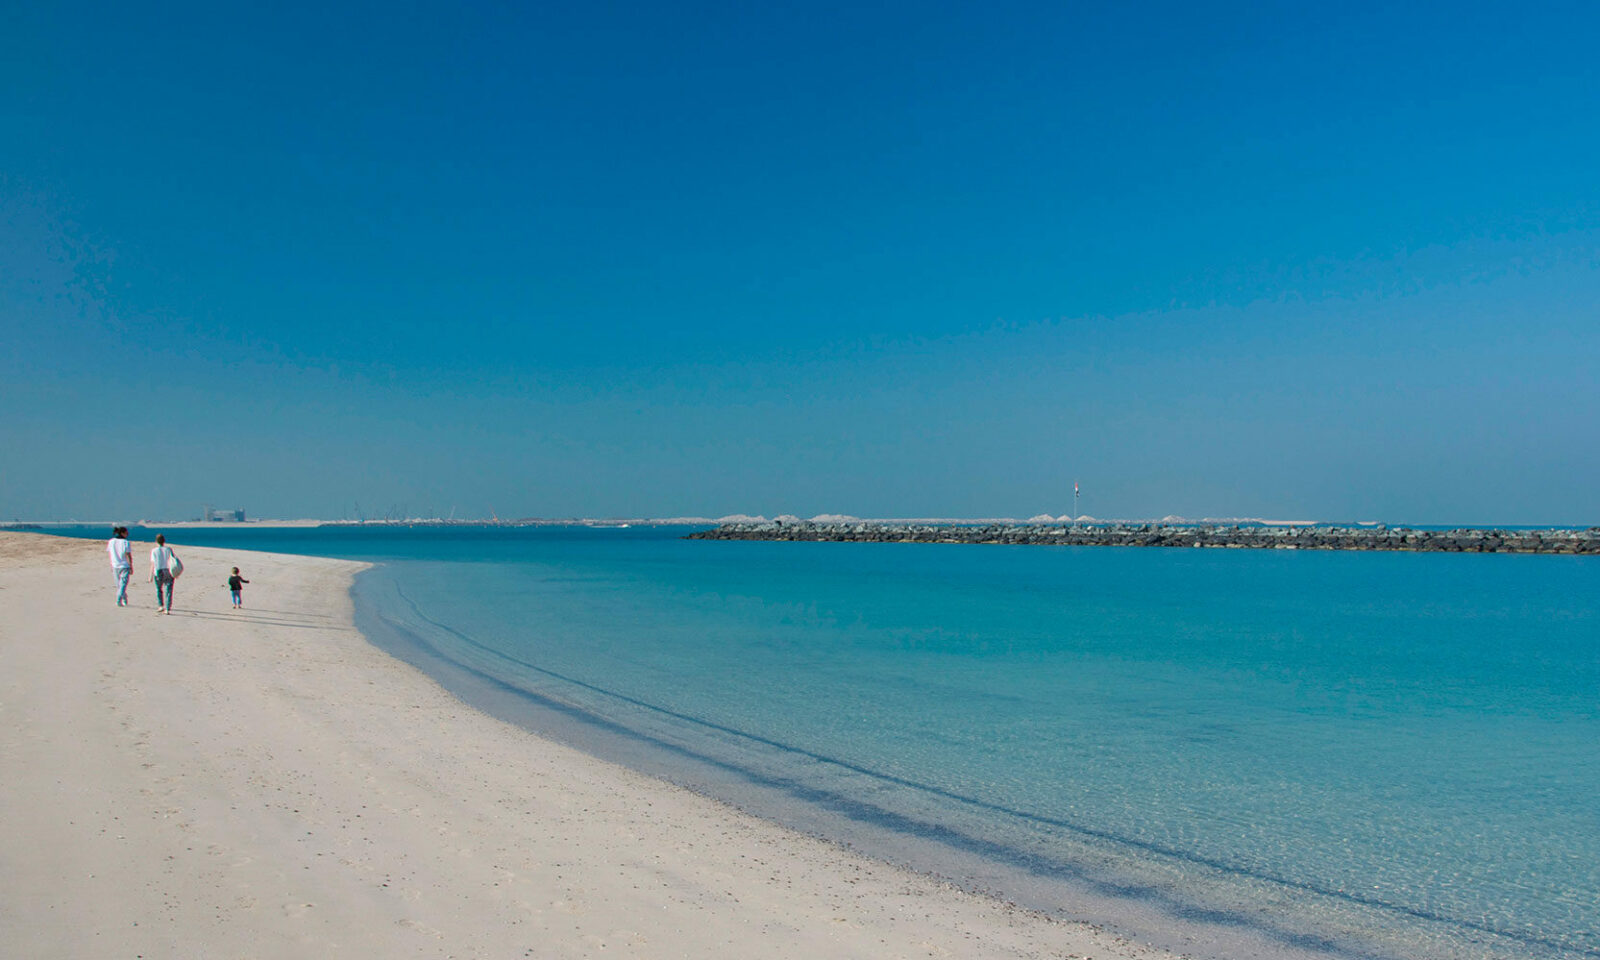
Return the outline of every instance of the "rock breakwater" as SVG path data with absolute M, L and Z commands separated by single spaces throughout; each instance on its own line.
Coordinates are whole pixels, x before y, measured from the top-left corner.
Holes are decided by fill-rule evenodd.
M 1029 545 L 1120 546 L 1390 551 L 1600 555 L 1600 526 L 1583 529 L 1461 529 L 1443 530 L 1388 527 L 1225 525 L 1142 523 L 1081 524 L 1039 523 L 939 524 L 856 521 L 847 522 L 767 521 L 730 523 L 690 535 L 689 539 L 825 542 L 954 543 Z

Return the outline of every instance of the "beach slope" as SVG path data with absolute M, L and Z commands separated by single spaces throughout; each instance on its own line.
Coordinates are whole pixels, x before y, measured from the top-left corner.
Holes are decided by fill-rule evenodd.
M 176 546 L 186 565 L 172 616 L 156 615 L 143 544 L 136 544 L 132 607 L 114 607 L 111 575 L 100 543 L 0 532 L 0 876 L 0 953 L 7 957 L 805 957 L 1052 957 L 1153 958 L 1166 956 L 1085 925 L 1060 923 L 873 861 L 555 744 L 467 708 L 425 676 L 372 647 L 353 627 L 348 589 L 359 563 Z M 233 611 L 223 582 L 234 564 L 250 579 L 244 610 Z

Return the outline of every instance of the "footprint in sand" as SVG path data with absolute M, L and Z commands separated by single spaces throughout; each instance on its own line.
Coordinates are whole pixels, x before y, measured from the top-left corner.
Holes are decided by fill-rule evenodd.
M 425 935 L 431 936 L 436 939 L 443 939 L 443 932 L 410 919 L 403 919 L 396 922 L 398 926 L 414 930 Z

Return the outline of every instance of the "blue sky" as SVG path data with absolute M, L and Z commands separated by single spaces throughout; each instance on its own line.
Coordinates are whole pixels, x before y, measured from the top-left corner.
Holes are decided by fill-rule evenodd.
M 1018 516 L 1069 511 L 1076 478 L 1085 512 L 1104 517 L 1235 516 L 1480 523 L 1600 523 L 1600 123 L 1592 50 L 1600 17 L 1590 5 L 928 5 L 381 5 L 18 5 L 0 32 L 0 517 L 128 519 L 194 516 L 207 501 L 280 517 L 389 512 L 569 516 L 841 512 L 869 516 Z

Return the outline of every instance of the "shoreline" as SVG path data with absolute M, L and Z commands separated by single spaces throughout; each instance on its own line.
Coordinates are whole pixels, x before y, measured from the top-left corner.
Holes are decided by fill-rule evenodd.
M 991 835 L 986 824 L 962 815 L 958 825 L 897 803 L 884 804 L 881 794 L 866 801 L 886 784 L 863 772 L 837 766 L 821 787 L 813 770 L 752 768 L 678 739 L 662 740 L 629 725 L 595 716 L 590 709 L 463 663 L 440 652 L 417 625 L 392 621 L 372 595 L 385 589 L 357 581 L 356 624 L 379 649 L 423 672 L 468 706 L 543 738 L 721 805 L 732 813 L 867 859 L 1054 922 L 1112 932 L 1121 941 L 1204 960 L 1323 960 L 1379 957 L 1364 945 L 1327 943 L 1313 949 L 1286 919 L 1296 911 L 1285 906 L 1283 918 L 1201 904 L 1185 895 L 1184 883 L 1198 883 L 1216 892 L 1226 869 L 1199 876 L 1192 861 L 1179 871 L 1174 857 L 1141 870 L 1107 869 L 1105 863 L 1126 857 L 1116 840 L 1087 833 L 1054 839 L 1076 849 L 1078 862 L 1063 862 L 1054 850 L 1035 849 L 1016 831 Z M 836 767 L 823 757 L 801 756 L 802 767 Z M 1345 930 L 1360 930 L 1362 918 L 1345 917 Z M 1072 827 L 1058 823 L 1045 829 L 1074 834 Z M 362 573 L 361 580 L 382 575 L 376 568 Z
M 365 565 L 346 561 L 178 545 L 186 565 L 172 617 L 153 616 L 138 543 L 130 608 L 116 609 L 101 542 L 0 531 L 0 614 L 10 626 L 0 644 L 0 756 L 9 772 L 0 803 L 7 825 L 0 860 L 14 892 L 0 907 L 0 924 L 15 955 L 100 955 L 114 948 L 147 955 L 233 954 L 269 957 L 398 955 L 679 956 L 1087 956 L 1151 960 L 1176 956 L 1086 924 L 1049 918 L 778 826 L 687 790 L 584 754 L 469 707 L 423 673 L 389 656 L 356 629 L 349 586 Z M 232 564 L 247 567 L 246 609 L 231 612 L 222 579 Z
M 756 736 L 730 750 L 743 733 L 708 722 L 699 735 L 685 734 L 699 719 L 511 658 L 496 667 L 497 654 L 455 627 L 432 621 L 400 591 L 399 604 L 386 610 L 380 596 L 392 591 L 381 567 L 363 573 L 356 588 L 357 624 L 379 648 L 427 673 L 467 705 L 546 738 L 713 799 L 759 819 L 981 895 L 1060 921 L 1088 923 L 1141 944 L 1207 960 L 1438 957 L 1523 957 L 1522 946 L 1556 949 L 1554 956 L 1570 956 L 1557 942 L 1522 938 L 1514 931 L 1386 902 L 1363 890 L 1255 871 L 1189 851 L 984 802 L 981 797 L 957 794 Z M 615 710 L 595 707 L 613 696 Z

